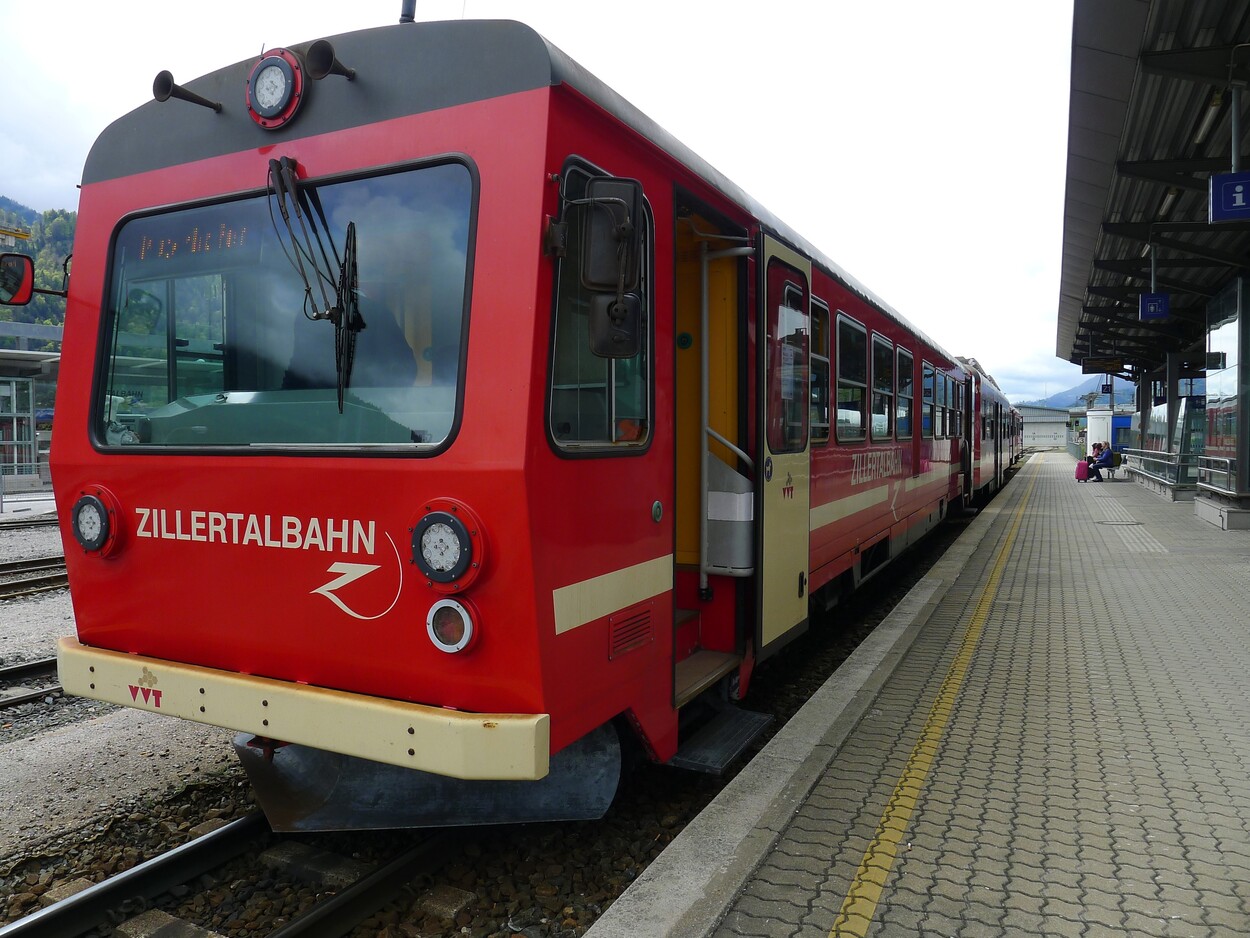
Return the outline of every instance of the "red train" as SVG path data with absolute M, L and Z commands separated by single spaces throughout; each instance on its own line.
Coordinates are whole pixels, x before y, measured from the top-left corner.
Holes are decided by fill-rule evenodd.
M 1019 452 L 1019 419 L 980 368 L 948 354 L 772 215 L 544 39 L 516 22 L 394 24 L 273 51 L 180 86 L 161 72 L 151 101 L 109 126 L 85 163 L 51 459 L 78 634 L 60 642 L 61 682 L 73 693 L 241 731 L 239 751 L 274 825 L 293 829 L 601 816 L 615 792 L 623 744 L 661 762 L 718 770 L 761 723 L 738 707 L 754 667 L 806 629 L 812 614 L 884 567 L 958 505 L 997 488 Z M 6 299 L 19 303 L 32 280 L 27 262 L 8 255 Z

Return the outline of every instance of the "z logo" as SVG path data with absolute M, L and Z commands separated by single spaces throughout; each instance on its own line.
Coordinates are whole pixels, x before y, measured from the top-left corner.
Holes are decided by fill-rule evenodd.
M 343 599 L 336 595 L 336 591 L 358 580 L 379 569 L 381 565 L 344 562 L 336 562 L 327 567 L 327 573 L 340 575 L 310 592 L 323 595 L 343 611 L 354 618 L 362 620 L 371 620 L 381 618 L 393 609 L 398 600 L 402 586 L 403 566 L 393 539 L 387 534 L 387 538 L 395 555 L 399 577 L 396 593 L 389 606 L 377 614 L 371 615 L 362 614 L 349 606 Z

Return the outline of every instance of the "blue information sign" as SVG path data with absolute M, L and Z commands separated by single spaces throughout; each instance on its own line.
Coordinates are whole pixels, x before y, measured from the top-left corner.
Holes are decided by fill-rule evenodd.
M 1165 293 L 1149 293 L 1139 295 L 1139 321 L 1168 318 L 1170 311 L 1169 295 Z
M 1250 220 L 1250 172 L 1237 172 L 1239 173 L 1214 174 L 1209 177 L 1209 222 Z

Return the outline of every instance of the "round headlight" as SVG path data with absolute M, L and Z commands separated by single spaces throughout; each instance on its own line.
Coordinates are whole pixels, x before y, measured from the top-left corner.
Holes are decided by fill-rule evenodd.
M 304 76 L 302 64 L 294 54 L 285 49 L 276 49 L 266 54 L 254 65 L 247 80 L 246 91 L 246 101 L 248 114 L 257 124 L 266 129 L 274 129 L 282 126 L 293 118 L 301 103 L 304 95 Z
M 442 584 L 451 583 L 459 579 L 468 570 L 473 558 L 473 549 L 468 530 L 461 520 L 448 512 L 432 511 L 426 515 L 417 523 L 412 535 L 413 558 L 421 572 L 431 581 Z
M 92 552 L 100 550 L 107 542 L 111 534 L 111 525 L 110 514 L 102 499 L 94 495 L 84 494 L 75 503 L 72 510 L 72 528 L 75 538 L 85 550 Z
M 433 603 L 427 615 L 427 632 L 432 642 L 439 650 L 449 654 L 462 651 L 472 642 L 475 632 L 473 620 L 467 608 L 456 600 L 444 599 Z
M 481 574 L 486 562 L 486 540 L 482 525 L 475 512 L 462 502 L 452 498 L 440 497 L 425 502 L 409 528 L 411 535 L 411 561 L 425 578 L 427 587 L 443 594 L 461 593 L 472 585 Z

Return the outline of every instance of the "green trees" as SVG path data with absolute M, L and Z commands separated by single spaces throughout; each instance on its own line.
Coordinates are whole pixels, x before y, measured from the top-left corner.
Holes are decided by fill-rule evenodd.
M 3 249 L 7 251 L 28 254 L 35 259 L 36 287 L 46 290 L 61 290 L 64 286 L 64 261 L 71 255 L 77 215 L 75 211 L 49 210 L 39 214 L 9 199 L 0 197 L 0 228 L 28 228 L 32 234 L 28 240 L 18 241 L 16 247 Z M 24 307 L 0 307 L 0 321 L 20 322 L 60 326 L 64 323 L 65 299 L 37 293 L 31 303 Z M 0 347 L 15 348 L 18 343 L 17 337 L 0 335 Z M 56 343 L 30 340 L 28 347 L 33 349 L 56 348 Z

